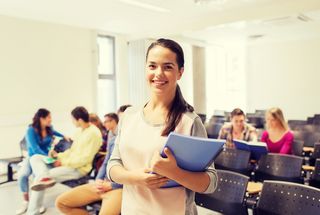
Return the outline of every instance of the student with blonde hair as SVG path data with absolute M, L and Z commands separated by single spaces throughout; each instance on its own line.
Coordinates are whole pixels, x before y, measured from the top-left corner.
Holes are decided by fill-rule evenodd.
M 288 154 L 292 154 L 292 145 L 294 137 L 293 132 L 289 130 L 288 124 L 285 120 L 282 110 L 279 108 L 275 107 L 270 109 L 266 112 L 266 116 L 267 130 L 263 132 L 261 139 L 261 141 L 266 143 L 270 152 L 275 153 Z

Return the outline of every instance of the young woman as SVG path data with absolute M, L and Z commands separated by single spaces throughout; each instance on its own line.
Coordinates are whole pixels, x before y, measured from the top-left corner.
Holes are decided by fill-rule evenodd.
M 262 142 L 266 142 L 269 150 L 269 152 L 275 153 L 288 154 L 292 154 L 292 145 L 294 137 L 293 133 L 290 131 L 288 126 L 284 118 L 283 112 L 282 112 L 280 108 L 271 108 L 266 112 L 266 116 L 267 130 L 263 132 L 261 139 Z
M 53 129 L 51 125 L 52 120 L 50 112 L 48 110 L 41 108 L 36 113 L 33 118 L 33 122 L 28 128 L 27 132 L 25 136 L 27 144 L 28 156 L 23 162 L 21 167 L 18 172 L 18 181 L 20 189 L 23 194 L 23 198 L 24 200 L 21 208 L 16 211 L 16 214 L 23 214 L 27 210 L 29 201 L 29 176 L 33 173 L 30 165 L 29 158 L 36 154 L 39 154 L 47 156 L 50 148 L 53 141 L 54 136 L 63 137 L 63 135 Z M 39 212 L 41 213 L 45 212 L 45 208 L 41 207 Z
M 229 124 L 224 125 L 220 130 L 218 139 L 226 139 L 226 147 L 230 148 L 234 148 L 233 139 L 237 139 L 247 141 L 257 141 L 257 135 L 256 128 L 250 125 L 245 122 L 246 118 L 245 114 L 241 109 L 237 108 L 231 112 L 231 123 Z
M 205 129 L 199 117 L 194 113 L 194 109 L 184 100 L 177 82 L 182 77 L 184 70 L 184 57 L 182 48 L 174 41 L 166 39 L 160 39 L 151 44 L 147 51 L 146 62 L 146 79 L 151 91 L 151 95 L 147 104 L 142 108 L 135 109 L 130 107 L 124 114 L 121 121 L 115 147 L 107 167 L 107 171 L 109 178 L 113 181 L 124 185 L 123 192 L 121 214 L 125 215 L 130 214 L 168 214 L 172 215 L 179 214 L 198 214 L 194 202 L 194 192 L 202 192 L 209 193 L 214 191 L 217 181 L 217 176 L 213 165 L 204 172 L 194 172 L 186 171 L 178 167 L 174 157 L 169 149 L 165 149 L 166 158 L 162 158 L 160 154 L 169 133 L 173 131 L 187 135 L 203 137 L 207 136 Z M 172 188 L 161 188 L 170 179 L 174 180 L 183 186 Z
M 96 178 L 95 183 L 87 184 L 76 187 L 60 195 L 56 200 L 56 206 L 63 214 L 70 215 L 87 215 L 90 213 L 83 207 L 90 203 L 102 200 L 102 205 L 99 214 L 104 215 L 116 215 L 120 214 L 121 205 L 122 189 L 122 185 L 121 185 L 105 180 L 106 176 L 106 166 L 109 159 L 114 146 L 114 142 L 116 134 L 117 129 L 118 117 L 116 113 L 110 113 L 105 115 L 107 121 L 106 126 L 109 132 L 112 132 L 115 136 L 109 140 L 107 155 L 102 165 Z

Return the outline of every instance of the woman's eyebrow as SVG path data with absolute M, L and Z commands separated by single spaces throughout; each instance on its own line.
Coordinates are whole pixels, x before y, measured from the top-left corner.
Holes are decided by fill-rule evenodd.
M 174 66 L 175 64 L 171 62 L 166 62 L 168 63 L 164 63 L 164 65 L 170 65 Z

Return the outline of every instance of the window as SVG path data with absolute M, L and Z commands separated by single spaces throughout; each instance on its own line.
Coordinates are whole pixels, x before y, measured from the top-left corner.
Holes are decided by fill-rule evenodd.
M 112 112 L 116 112 L 116 85 L 115 62 L 115 45 L 114 38 L 109 36 L 102 35 L 98 35 L 97 39 L 98 55 L 98 64 L 97 68 L 98 72 L 97 93 L 97 112 L 100 117 L 102 117 L 107 113 Z

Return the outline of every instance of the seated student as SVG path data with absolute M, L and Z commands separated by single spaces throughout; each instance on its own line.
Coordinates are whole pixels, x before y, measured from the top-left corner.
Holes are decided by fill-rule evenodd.
M 52 150 L 48 153 L 53 157 L 57 159 L 52 166 L 48 165 L 44 162 L 44 155 L 35 155 L 30 158 L 30 163 L 35 176 L 35 182 L 31 187 L 31 198 L 27 213 L 34 215 L 39 213 L 39 207 L 42 203 L 44 196 L 45 189 L 54 185 L 56 181 L 62 181 L 80 178 L 88 174 L 92 167 L 92 162 L 95 155 L 98 151 L 102 143 L 102 138 L 100 130 L 96 126 L 89 124 L 89 115 L 87 111 L 84 107 L 76 107 L 71 113 L 75 126 L 79 128 L 74 136 L 71 148 L 61 153 L 57 153 Z
M 87 184 L 76 187 L 60 195 L 56 200 L 56 206 L 63 214 L 72 215 L 85 215 L 90 214 L 82 207 L 90 203 L 102 200 L 102 205 L 99 214 L 104 215 L 113 215 L 120 214 L 121 207 L 122 191 L 122 185 L 117 184 L 106 180 L 106 168 L 114 146 L 115 138 L 117 131 L 118 118 L 117 114 L 113 113 L 105 114 L 105 125 L 109 132 L 112 132 L 114 135 L 110 140 L 108 145 L 107 154 L 96 178 L 95 183 L 91 184 Z
M 266 112 L 266 116 L 267 130 L 262 133 L 261 141 L 266 143 L 268 147 L 269 152 L 275 153 L 288 154 L 292 154 L 292 145 L 294 137 L 293 132 L 290 131 L 288 126 L 284 118 L 283 112 L 282 112 L 280 108 L 271 108 Z
M 244 113 L 241 109 L 237 108 L 231 112 L 231 123 L 225 124 L 220 130 L 218 139 L 226 139 L 226 147 L 230 148 L 234 148 L 233 139 L 237 139 L 247 141 L 257 141 L 257 135 L 256 128 L 246 123 L 245 120 L 246 118 Z
M 20 190 L 23 194 L 23 198 L 24 200 L 21 208 L 16 211 L 16 215 L 23 214 L 27 211 L 29 201 L 29 176 L 33 173 L 30 165 L 29 158 L 36 154 L 44 155 L 48 155 L 49 149 L 53 140 L 54 136 L 62 137 L 68 139 L 58 132 L 54 130 L 51 124 L 52 120 L 50 112 L 44 108 L 40 108 L 34 115 L 32 124 L 28 128 L 25 136 L 27 145 L 28 155 L 24 160 L 18 172 L 18 182 Z M 41 207 L 39 212 L 44 213 L 46 208 Z

